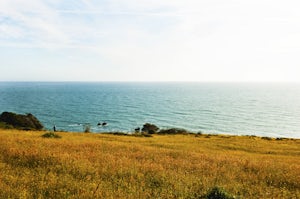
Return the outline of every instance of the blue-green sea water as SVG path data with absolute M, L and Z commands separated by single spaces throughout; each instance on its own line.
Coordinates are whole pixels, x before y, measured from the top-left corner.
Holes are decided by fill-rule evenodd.
M 120 82 L 92 83 L 69 83 L 23 82 L 0 82 L 0 112 L 7 111 L 22 113 L 32 113 L 43 123 L 46 129 L 51 129 L 55 124 L 57 129 L 67 131 L 83 131 L 83 124 L 90 123 L 93 132 L 121 131 L 132 132 L 135 128 L 140 127 L 146 122 L 153 123 L 162 128 L 179 127 L 195 132 L 231 134 L 238 135 L 252 135 L 276 137 L 287 137 L 300 138 L 300 84 L 294 83 L 287 83 L 283 84 L 277 83 L 124 83 Z M 100 122 L 106 122 L 108 126 L 96 126 Z

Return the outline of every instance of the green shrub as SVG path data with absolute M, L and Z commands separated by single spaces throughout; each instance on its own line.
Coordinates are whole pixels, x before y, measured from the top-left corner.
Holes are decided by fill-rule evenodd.
M 223 188 L 218 187 L 214 187 L 204 196 L 200 198 L 211 199 L 234 199 L 235 197 L 226 192 Z
M 176 128 L 171 128 L 169 129 L 163 129 L 158 132 L 158 134 L 175 134 L 173 135 L 178 134 L 190 134 L 190 132 L 184 129 Z
M 278 141 L 281 140 L 288 140 L 288 138 L 279 137 L 275 139 Z
M 143 133 L 142 132 L 142 136 L 145 137 L 153 137 L 151 134 Z
M 143 125 L 142 132 L 144 132 L 150 134 L 155 134 L 159 129 L 156 125 L 148 123 L 147 123 Z
M 35 116 L 30 113 L 26 114 L 27 115 L 18 114 L 10 112 L 3 112 L 0 116 L 0 122 L 5 123 L 5 127 L 6 126 L 10 127 L 11 125 L 14 129 L 15 128 L 23 130 L 41 130 L 43 129 L 43 125 L 41 123 Z
M 136 133 L 132 134 L 132 136 L 139 137 L 154 137 L 152 135 L 148 133 L 143 132 L 141 133 Z
M 194 135 L 196 136 L 194 137 L 199 137 L 203 135 L 204 134 L 200 131 Z
M 62 137 L 52 132 L 49 132 L 44 134 L 43 133 L 42 137 L 47 138 L 60 138 Z
M 14 127 L 13 126 L 8 124 L 4 122 L 0 122 L 0 129 L 13 129 Z
M 121 136 L 128 136 L 128 134 L 123 132 L 113 132 L 111 133 L 107 133 L 110 134 Z
M 268 140 L 272 140 L 272 138 L 270 137 L 261 137 L 261 139 Z

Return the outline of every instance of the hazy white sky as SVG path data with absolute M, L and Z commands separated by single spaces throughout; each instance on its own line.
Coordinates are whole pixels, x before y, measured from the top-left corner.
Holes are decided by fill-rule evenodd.
M 0 81 L 300 81 L 300 0 L 160 0 L 0 0 Z

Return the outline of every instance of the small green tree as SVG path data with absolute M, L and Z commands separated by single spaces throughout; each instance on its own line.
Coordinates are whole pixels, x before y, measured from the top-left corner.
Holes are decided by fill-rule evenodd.
M 147 133 L 152 134 L 156 133 L 159 129 L 156 125 L 148 123 L 147 123 L 143 125 L 142 132 L 146 132 Z
M 207 194 L 207 195 L 202 198 L 209 199 L 232 199 L 236 198 L 225 191 L 225 190 L 219 187 L 213 187 Z

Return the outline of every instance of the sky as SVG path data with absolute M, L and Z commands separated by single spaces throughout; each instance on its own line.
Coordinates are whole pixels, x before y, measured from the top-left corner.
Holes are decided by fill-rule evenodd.
M 294 0 L 156 0 L 0 0 L 0 81 L 206 81 L 282 81 L 287 82 L 300 81 L 300 0 Z

